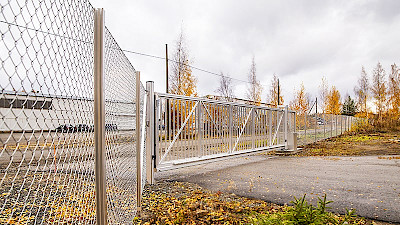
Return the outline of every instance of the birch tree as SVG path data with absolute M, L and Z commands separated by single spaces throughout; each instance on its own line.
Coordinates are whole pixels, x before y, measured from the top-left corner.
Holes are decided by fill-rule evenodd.
M 276 74 L 274 74 L 272 80 L 271 79 L 271 84 L 268 96 L 268 102 L 272 105 L 276 107 L 278 106 L 278 97 L 279 99 L 279 103 L 281 106 L 284 102 L 282 93 L 281 86 L 279 82 L 278 78 Z
M 342 107 L 341 101 L 341 97 L 340 93 L 335 86 L 332 86 L 329 92 L 327 97 L 327 101 L 326 112 L 330 114 L 339 115 L 341 112 L 341 105 Z
M 357 86 L 354 89 L 355 95 L 356 93 L 357 104 L 359 111 L 367 115 L 368 110 L 367 106 L 367 102 L 369 97 L 369 94 L 370 90 L 368 77 L 366 72 L 364 66 L 362 66 L 361 74 L 357 82 Z
M 260 105 L 261 101 L 262 92 L 262 88 L 261 84 L 259 80 L 257 80 L 256 66 L 255 62 L 255 58 L 253 55 L 252 62 L 248 76 L 248 82 L 249 84 L 247 88 L 247 92 L 246 95 L 249 100 L 254 102 L 256 105 Z
M 376 67 L 373 72 L 373 84 L 371 89 L 373 94 L 374 102 L 374 103 L 376 107 L 376 111 L 378 114 L 378 120 L 381 124 L 382 120 L 384 111 L 385 113 L 385 109 L 387 94 L 387 90 L 385 78 L 386 74 L 386 72 L 383 68 L 380 62 L 379 61 Z
M 290 109 L 296 111 L 296 127 L 299 129 L 304 129 L 306 124 L 305 116 L 308 112 L 310 105 L 310 96 L 306 91 L 303 82 L 302 82 L 299 90 L 295 91 L 294 96 L 295 96 L 294 100 L 291 101 L 289 105 Z
M 391 73 L 389 76 L 388 92 L 389 96 L 390 108 L 390 113 L 392 120 L 392 122 L 399 124 L 400 122 L 400 71 L 399 67 L 395 64 L 392 64 L 394 65 L 391 65 Z
M 323 77 L 319 86 L 320 105 L 321 108 L 323 113 L 325 113 L 326 112 L 327 98 L 329 92 L 329 88 L 328 83 L 325 77 Z
M 235 97 L 233 89 L 234 89 L 232 82 L 232 78 L 227 75 L 225 76 L 221 71 L 221 76 L 219 84 L 219 86 L 216 91 L 217 93 L 223 97 L 227 101 L 232 101 Z
M 171 87 L 169 91 L 173 94 L 191 96 L 197 96 L 196 86 L 197 80 L 192 73 L 192 71 L 189 65 L 190 61 L 183 31 L 182 29 L 181 32 L 176 42 L 176 49 L 173 56 L 172 73 L 170 77 L 170 81 Z

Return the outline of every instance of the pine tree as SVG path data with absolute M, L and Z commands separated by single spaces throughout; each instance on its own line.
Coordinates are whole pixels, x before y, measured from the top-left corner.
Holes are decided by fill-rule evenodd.
M 349 96 L 351 95 L 347 95 L 343 104 L 342 110 L 342 114 L 344 115 L 353 116 L 355 115 L 357 111 L 357 107 L 355 101 Z

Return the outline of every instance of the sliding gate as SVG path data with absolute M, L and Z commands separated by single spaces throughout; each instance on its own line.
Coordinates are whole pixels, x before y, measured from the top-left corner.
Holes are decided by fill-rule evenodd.
M 148 96 L 148 118 L 147 125 L 149 129 L 148 141 L 148 154 L 153 156 L 148 158 L 148 165 L 152 165 L 158 171 L 167 170 L 200 163 L 231 156 L 278 149 L 287 149 L 288 134 L 295 132 L 295 112 L 287 110 L 287 107 L 283 109 L 276 109 L 260 106 L 200 98 L 153 92 L 152 82 L 147 82 Z

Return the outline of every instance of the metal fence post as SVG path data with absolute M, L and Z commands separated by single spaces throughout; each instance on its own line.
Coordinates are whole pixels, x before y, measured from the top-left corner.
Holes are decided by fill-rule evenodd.
M 326 139 L 326 125 L 325 127 L 326 124 L 325 113 L 322 113 L 323 117 L 323 124 L 324 134 L 323 139 Z
M 317 142 L 317 134 L 318 120 L 317 121 L 318 116 L 316 112 L 315 117 L 314 132 L 314 143 Z
M 293 119 L 294 121 L 293 120 L 294 124 L 294 132 L 297 132 L 297 112 L 294 112 L 294 116 Z
M 161 126 L 160 123 L 160 115 L 161 117 L 159 110 L 161 108 L 160 103 L 161 105 L 161 98 L 158 98 L 158 96 L 154 95 L 154 137 L 153 141 L 154 145 L 153 144 L 154 148 L 153 156 L 154 154 L 153 160 L 154 158 L 155 171 L 157 171 L 157 167 L 159 163 L 160 159 L 159 143 L 160 133 Z
M 338 134 L 338 115 L 335 115 L 335 136 L 339 135 Z
M 147 98 L 146 121 L 147 132 L 146 139 L 146 168 L 147 182 L 150 184 L 154 184 L 154 170 L 155 166 L 154 159 L 153 161 L 155 155 L 154 146 L 155 139 L 154 132 L 155 129 L 154 126 L 154 83 L 153 81 L 146 81 Z
M 288 148 L 288 105 L 285 106 L 284 115 L 284 144 L 286 151 Z
M 304 121 L 305 121 L 304 132 L 303 147 L 307 142 L 306 143 L 307 139 L 307 112 L 305 112 L 305 116 Z
M 104 87 L 104 9 L 96 9 L 94 17 L 94 119 L 95 153 L 95 177 L 96 199 L 96 221 L 97 225 L 102 225 L 107 224 L 107 207 L 106 188 L 105 175 L 106 169 L 105 150 L 105 110 Z
M 136 197 L 137 203 L 136 201 L 137 207 L 137 215 L 140 216 L 141 212 L 141 203 L 142 197 L 141 199 L 142 189 L 142 155 L 140 149 L 140 96 L 140 73 L 138 70 L 136 73 L 136 98 L 135 103 L 136 109 L 135 116 L 136 126 L 135 130 L 136 140 L 135 146 L 136 144 L 136 162 L 137 184 Z
M 344 133 L 343 132 L 343 116 L 340 115 L 339 118 L 340 116 L 341 127 L 340 134 Z

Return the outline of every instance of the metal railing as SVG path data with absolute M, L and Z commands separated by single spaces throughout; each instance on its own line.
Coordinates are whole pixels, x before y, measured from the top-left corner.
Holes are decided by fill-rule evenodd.
M 104 24 L 102 10 L 95 10 L 88 1 L 23 1 L 13 0 L 0 3 L 0 122 L 0 223 L 33 224 L 77 223 L 86 224 L 104 223 L 117 224 L 131 223 L 137 211 L 144 182 L 141 182 L 142 172 L 145 176 L 145 161 L 141 157 L 145 157 L 144 148 L 138 149 L 139 143 L 144 144 L 145 133 L 138 135 L 144 128 L 142 123 L 136 123 L 144 120 L 144 102 L 145 90 L 136 76 L 137 72 Z
M 177 168 L 202 162 L 208 160 L 248 153 L 287 148 L 288 135 L 295 133 L 295 112 L 284 109 L 276 109 L 260 106 L 192 97 L 159 93 L 153 93 L 154 102 L 150 103 L 149 108 L 154 115 L 148 115 L 149 119 L 154 117 L 154 123 L 149 121 L 154 130 L 154 145 L 153 154 L 155 158 L 155 166 L 158 171 Z M 148 86 L 150 95 L 152 95 L 152 85 Z

